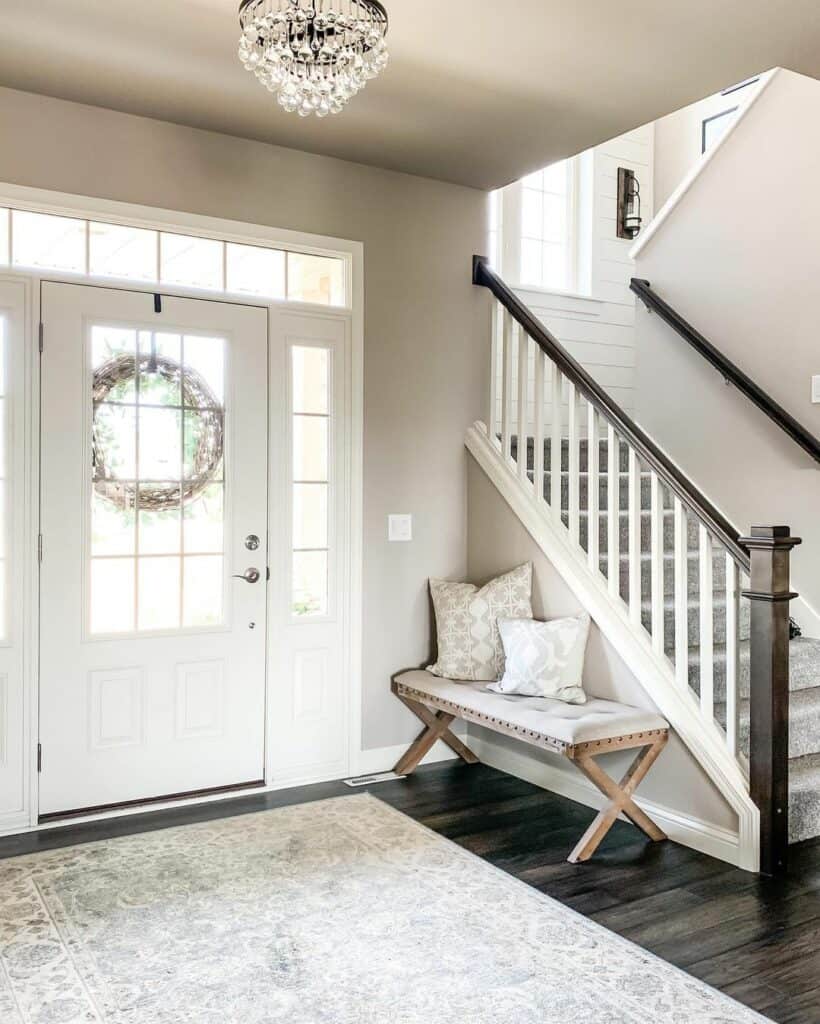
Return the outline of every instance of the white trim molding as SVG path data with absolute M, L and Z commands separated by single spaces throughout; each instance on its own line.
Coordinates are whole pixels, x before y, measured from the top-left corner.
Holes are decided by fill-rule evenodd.
M 729 753 L 724 739 L 717 725 L 706 725 L 694 696 L 678 687 L 673 666 L 664 654 L 655 650 L 648 635 L 631 624 L 627 607 L 612 600 L 608 592 L 606 579 L 589 568 L 586 556 L 571 544 L 567 531 L 539 506 L 531 484 L 528 488 L 508 461 L 504 459 L 491 441 L 483 423 L 477 423 L 468 431 L 465 444 L 468 450 L 584 608 L 588 611 L 602 633 L 628 666 L 647 694 L 739 817 L 737 866 L 756 872 L 759 867 L 759 811 L 749 794 L 747 780 L 739 764 Z
M 635 261 L 663 227 L 687 194 L 736 131 L 749 112 L 777 75 L 779 68 L 760 76 L 759 83 L 739 105 L 737 116 L 721 138 L 702 156 L 671 195 L 647 227 L 641 234 L 629 254 L 631 260 Z

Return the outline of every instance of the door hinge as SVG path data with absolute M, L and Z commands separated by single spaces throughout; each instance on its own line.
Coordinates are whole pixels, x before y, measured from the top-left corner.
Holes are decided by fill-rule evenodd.
M 43 558 L 43 537 L 42 533 L 39 533 L 37 541 L 37 547 L 38 563 L 41 563 Z
M 40 321 L 38 332 L 38 342 L 39 352 L 42 354 L 44 350 L 44 324 Z
M 37 749 L 37 772 L 40 773 L 42 772 L 42 744 L 38 742 Z

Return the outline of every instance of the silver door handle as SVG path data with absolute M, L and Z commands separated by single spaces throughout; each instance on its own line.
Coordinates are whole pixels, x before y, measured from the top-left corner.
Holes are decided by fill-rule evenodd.
M 250 584 L 256 584 L 261 578 L 261 572 L 256 568 L 248 568 L 243 574 L 234 574 L 232 578 L 241 579 Z

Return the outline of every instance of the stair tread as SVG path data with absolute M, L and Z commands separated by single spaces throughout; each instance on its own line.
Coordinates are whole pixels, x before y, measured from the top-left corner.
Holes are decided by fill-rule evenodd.
M 811 689 L 793 692 L 790 699 L 789 718 L 789 742 L 790 760 L 820 752 L 820 686 Z M 750 702 L 747 697 L 739 701 L 738 711 L 740 744 L 743 750 L 748 750 L 750 719 Z M 721 701 L 714 704 L 714 717 L 725 728 L 727 719 L 725 702 Z
M 790 643 L 790 692 L 796 692 L 820 686 L 820 640 L 812 638 L 795 638 Z M 724 665 L 726 661 L 727 648 L 725 643 L 715 643 L 713 649 L 713 661 L 715 665 Z M 745 666 L 748 672 L 748 663 L 750 659 L 750 640 L 740 640 L 739 645 L 739 661 L 741 666 Z M 701 658 L 701 650 L 699 646 L 691 646 L 689 650 L 688 663 L 690 668 L 699 670 Z
M 789 766 L 789 783 L 790 793 L 810 791 L 815 792 L 820 792 L 820 753 L 813 753 L 790 759 Z
M 725 608 L 726 604 L 725 592 L 722 590 L 713 594 L 712 604 L 713 610 L 721 610 Z M 687 609 L 690 611 L 699 611 L 701 602 L 697 596 L 689 595 L 687 601 Z M 664 595 L 664 611 L 673 611 L 676 606 L 676 601 L 674 595 Z M 641 609 L 648 612 L 652 607 L 652 602 L 650 598 L 644 598 L 641 602 Z
M 810 717 L 817 716 L 820 725 L 820 715 L 816 714 L 820 708 L 820 685 L 792 692 L 789 701 L 790 721 Z M 750 698 L 742 698 L 739 703 L 739 713 L 742 720 L 748 720 L 750 708 Z M 716 716 L 722 719 L 719 713 L 725 711 L 725 702 L 721 701 L 714 704 Z M 820 742 L 820 727 L 818 733 L 818 742 Z
M 676 559 L 674 552 L 665 550 L 663 553 L 663 559 L 665 564 L 674 564 Z M 699 561 L 700 553 L 697 549 L 687 550 L 687 559 L 691 561 Z M 630 560 L 629 552 L 619 552 L 619 561 L 624 564 L 628 564 Z M 650 562 L 652 558 L 651 552 L 647 551 L 642 551 L 640 557 L 641 562 Z M 599 556 L 599 562 L 605 567 L 608 563 L 608 553 L 601 553 Z
M 665 507 L 662 511 L 663 516 L 668 518 L 674 517 L 674 509 Z M 618 517 L 626 519 L 629 517 L 630 513 L 629 509 L 618 509 Z M 608 514 L 606 507 L 602 504 L 598 512 L 600 518 L 607 518 Z M 651 515 L 651 509 L 647 507 L 641 507 L 638 513 L 642 516 L 647 516 Z M 579 515 L 582 517 L 588 516 L 590 511 L 582 506 L 579 510 Z M 563 507 L 562 512 L 562 516 L 568 516 L 568 510 Z
M 813 753 L 790 759 L 789 766 L 789 838 L 792 843 L 810 839 L 820 834 L 820 753 Z

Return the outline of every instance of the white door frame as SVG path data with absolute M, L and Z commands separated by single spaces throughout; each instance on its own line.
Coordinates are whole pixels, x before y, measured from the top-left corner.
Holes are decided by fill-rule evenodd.
M 0 183 L 0 206 L 211 238 L 223 241 L 279 247 L 321 255 L 340 256 L 346 260 L 348 306 L 333 307 L 288 301 L 265 302 L 258 297 L 92 276 L 0 267 L 0 281 L 22 282 L 26 304 L 24 409 L 26 426 L 24 440 L 26 473 L 20 505 L 24 524 L 23 557 L 25 575 L 23 599 L 27 625 L 23 639 L 23 670 L 27 721 L 21 724 L 28 740 L 24 768 L 27 808 L 13 817 L 0 817 L 0 835 L 58 827 L 60 823 L 38 824 L 39 594 L 38 580 L 39 476 L 39 361 L 40 285 L 44 280 L 103 287 L 111 287 L 259 306 L 269 305 L 271 313 L 282 308 L 343 322 L 348 343 L 344 387 L 344 414 L 347 426 L 345 503 L 346 509 L 346 550 L 340 550 L 340 570 L 344 573 L 345 622 L 344 688 L 347 696 L 347 775 L 356 773 L 362 763 L 361 726 L 363 487 L 364 251 L 360 242 L 136 205 Z M 273 437 L 278 419 L 270 416 L 270 489 L 278 485 L 273 473 L 281 461 L 281 436 Z M 65 825 L 152 810 L 168 805 L 164 802 L 70 819 Z M 328 780 L 309 776 L 276 784 L 267 756 L 265 790 Z M 175 807 L 226 798 L 224 793 L 174 802 Z M 270 678 L 271 645 L 276 634 L 275 621 L 270 621 L 267 672 Z M 267 700 L 266 745 L 269 752 L 271 699 Z M 282 383 L 271 380 L 271 398 Z

